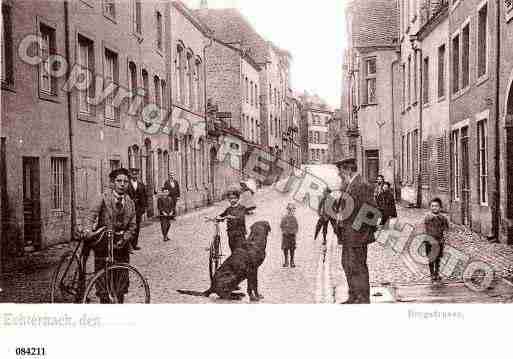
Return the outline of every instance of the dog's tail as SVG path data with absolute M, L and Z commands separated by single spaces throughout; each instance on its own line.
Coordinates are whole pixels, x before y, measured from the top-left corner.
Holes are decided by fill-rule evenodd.
M 182 290 L 177 290 L 178 293 L 188 295 L 200 297 L 209 297 L 211 293 L 211 291 L 209 290 L 201 292 L 201 291 Z

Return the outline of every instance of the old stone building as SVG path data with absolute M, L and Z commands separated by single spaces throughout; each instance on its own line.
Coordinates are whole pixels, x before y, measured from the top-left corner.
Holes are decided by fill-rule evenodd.
M 399 48 L 398 38 L 399 24 L 399 12 L 396 0 L 360 0 L 351 2 L 348 6 L 346 12 L 347 32 L 349 41 L 347 70 L 349 81 L 347 85 L 350 92 L 349 112 L 351 117 L 350 123 L 358 125 L 358 137 L 356 155 L 359 168 L 367 181 L 374 182 L 378 174 L 383 174 L 388 181 L 395 182 L 396 137 L 390 134 L 395 134 L 394 93 L 398 91 L 393 85 L 393 65 L 397 59 Z
M 210 28 L 214 31 L 214 37 L 227 44 L 236 44 L 252 58 L 261 69 L 258 90 L 259 94 L 260 122 L 260 129 L 261 145 L 271 155 L 269 159 L 281 156 L 283 146 L 281 133 L 285 98 L 289 87 L 289 70 L 291 55 L 286 51 L 279 48 L 258 34 L 237 9 L 211 9 L 204 7 L 194 11 L 194 14 Z
M 309 95 L 306 91 L 300 98 L 302 105 L 302 110 L 301 114 L 302 122 L 303 142 L 302 146 L 303 158 L 303 163 L 308 164 L 324 164 L 328 163 L 329 156 L 328 151 L 328 126 L 333 117 L 333 113 L 324 101 L 316 95 Z
M 212 45 L 207 50 L 207 97 L 216 110 L 219 134 L 216 140 L 225 147 L 217 155 L 219 161 L 216 165 L 216 173 L 214 182 L 216 183 L 216 192 L 218 196 L 225 191 L 227 187 L 244 179 L 244 156 L 255 147 L 259 148 L 261 142 L 260 125 L 260 66 L 237 44 L 227 44 L 218 39 L 214 39 Z
M 181 183 L 182 195 L 178 205 L 181 212 L 205 204 L 214 192 L 205 124 L 205 49 L 210 42 L 209 30 L 181 2 L 143 2 L 134 0 L 123 2 L 103 2 L 85 0 L 48 2 L 8 1 L 2 3 L 3 24 L 2 31 L 2 155 L 6 169 L 2 181 L 2 209 L 3 223 L 2 240 L 3 252 L 14 253 L 41 248 L 71 239 L 71 226 L 80 223 L 92 200 L 109 186 L 108 173 L 116 167 L 135 167 L 141 169 L 141 179 L 147 184 L 148 218 L 155 214 L 155 197 L 171 170 Z
M 194 16 L 193 12 L 180 2 L 174 0 L 170 7 L 170 25 L 172 30 L 170 34 L 169 57 L 172 97 L 172 116 L 170 136 L 171 145 L 170 162 L 170 169 L 179 181 L 182 193 L 178 206 L 180 210 L 184 211 L 202 206 L 211 200 L 215 196 L 214 179 L 215 173 L 212 172 L 210 163 L 212 146 L 217 147 L 208 141 L 205 123 L 206 119 L 206 51 L 212 45 L 210 29 Z

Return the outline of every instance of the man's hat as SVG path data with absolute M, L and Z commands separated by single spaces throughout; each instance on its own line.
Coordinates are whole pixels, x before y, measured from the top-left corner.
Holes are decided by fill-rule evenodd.
M 128 178 L 130 174 L 128 170 L 124 168 L 119 168 L 114 170 L 109 174 L 109 177 L 112 182 L 113 181 L 115 180 L 117 176 L 122 175 L 126 175 Z
M 357 163 L 356 158 L 352 157 L 347 157 L 345 158 L 341 158 L 337 159 L 332 163 L 338 167 L 347 167 L 351 166 L 352 167 L 356 167 L 357 165 Z

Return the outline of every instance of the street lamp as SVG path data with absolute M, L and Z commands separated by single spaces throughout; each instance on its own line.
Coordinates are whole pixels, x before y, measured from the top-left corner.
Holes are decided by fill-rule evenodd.
M 421 182 L 422 174 L 422 154 L 423 132 L 423 75 L 422 66 L 423 60 L 422 49 L 420 46 L 420 41 L 417 35 L 410 35 L 409 38 L 412 50 L 419 53 L 421 71 L 420 69 L 419 74 L 419 137 L 417 147 L 418 154 L 417 158 L 418 162 L 417 191 L 417 196 L 416 200 L 418 209 L 422 206 L 422 186 Z M 417 71 L 417 67 L 413 70 Z

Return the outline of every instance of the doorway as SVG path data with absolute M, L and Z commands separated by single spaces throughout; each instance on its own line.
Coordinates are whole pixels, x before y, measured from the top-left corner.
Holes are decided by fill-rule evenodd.
M 461 151 L 461 158 L 462 162 L 461 164 L 462 174 L 461 172 L 462 180 L 462 223 L 466 226 L 471 226 L 471 216 L 470 205 L 471 195 L 470 172 L 469 142 L 469 135 L 468 126 L 466 126 L 461 129 L 460 141 Z
M 370 183 L 375 183 L 377 179 L 377 177 L 379 173 L 379 151 L 377 150 L 367 150 L 366 152 L 365 150 L 366 160 L 366 180 Z
M 41 224 L 40 201 L 40 180 L 39 157 L 23 157 L 23 214 L 24 224 L 23 228 L 24 238 L 24 248 L 29 251 L 41 249 Z

